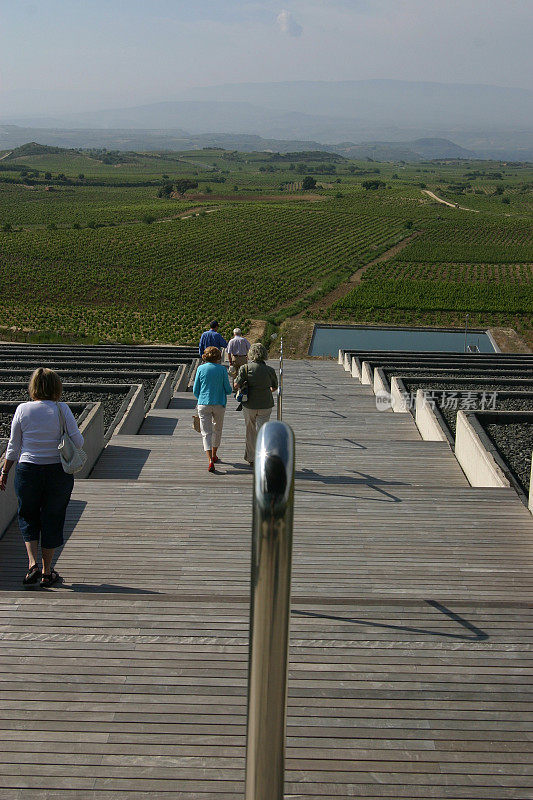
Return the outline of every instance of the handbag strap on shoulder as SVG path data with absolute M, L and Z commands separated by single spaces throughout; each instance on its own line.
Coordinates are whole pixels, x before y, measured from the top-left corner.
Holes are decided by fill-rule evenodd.
M 59 418 L 61 435 L 64 435 L 66 431 L 66 426 L 64 417 L 63 412 L 59 403 L 60 402 L 56 402 Z

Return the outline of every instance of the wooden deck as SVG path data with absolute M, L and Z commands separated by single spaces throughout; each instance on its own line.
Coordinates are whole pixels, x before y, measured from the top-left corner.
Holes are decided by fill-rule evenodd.
M 340 798 L 516 798 L 533 798 L 533 708 L 531 703 L 533 568 L 533 518 L 510 489 L 470 489 L 447 444 L 422 442 L 410 415 L 376 412 L 373 395 L 332 362 L 286 362 L 284 418 L 294 427 L 297 441 L 297 480 L 286 797 L 301 800 Z M 207 474 L 200 438 L 191 428 L 191 396 L 182 394 L 165 410 L 152 413 L 138 436 L 115 436 L 89 480 L 77 482 L 67 524 L 70 535 L 57 564 L 65 583 L 54 591 L 26 592 L 19 590 L 26 563 L 15 524 L 0 542 L 0 799 L 139 800 L 149 797 L 183 800 L 235 800 L 243 796 L 251 500 L 252 478 L 243 461 L 243 416 L 228 409 L 218 475 Z

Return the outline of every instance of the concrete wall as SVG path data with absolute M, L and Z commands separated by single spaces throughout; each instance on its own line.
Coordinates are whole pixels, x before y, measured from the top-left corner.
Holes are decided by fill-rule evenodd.
M 339 349 L 338 354 L 338 361 L 339 365 L 343 365 L 344 361 L 344 351 L 341 349 Z
M 368 385 L 373 385 L 373 370 L 370 365 L 368 361 L 362 361 L 361 379 L 361 383 Z
M 104 421 L 102 404 L 99 402 L 93 404 L 86 414 L 84 413 L 80 419 L 79 427 L 84 439 L 83 449 L 87 455 L 87 461 L 82 470 L 74 476 L 77 478 L 87 478 L 99 457 L 104 447 Z
M 174 375 L 170 372 L 166 372 L 161 375 L 151 395 L 146 404 L 149 406 L 148 411 L 152 409 L 168 408 L 173 392 L 173 385 Z
M 356 357 L 352 357 L 351 362 L 351 376 L 361 381 L 361 375 Z
M 376 396 L 380 395 L 380 397 L 388 403 L 390 396 L 390 386 L 385 374 L 381 368 L 374 368 L 374 374 L 373 391 Z M 380 406 L 381 410 L 385 410 L 386 406 L 383 402 Z M 392 411 L 392 401 L 386 410 Z
M 17 501 L 14 489 L 14 478 L 15 470 L 13 467 L 10 471 L 5 492 L 0 493 L 0 538 L 13 519 L 17 511 Z M 0 468 L 2 468 L 4 463 L 4 455 L 0 456 Z
M 187 387 L 189 379 L 189 364 L 182 364 L 177 371 L 175 377 L 172 388 L 172 392 L 183 392 L 187 391 Z
M 351 366 L 350 362 L 351 356 L 348 355 L 348 353 L 344 353 L 344 367 L 345 371 L 349 372 L 351 368 Z
M 429 441 L 448 441 L 448 439 L 431 404 L 427 402 L 426 395 L 422 389 L 417 390 L 415 409 L 415 420 L 420 433 L 423 439 Z
M 200 358 L 196 358 L 192 363 L 190 367 L 189 374 L 189 378 L 186 391 L 192 391 L 197 370 L 198 366 L 202 363 Z
M 475 487 L 510 487 L 510 483 L 490 451 L 490 444 L 479 425 L 474 418 L 463 411 L 458 411 L 455 445 L 455 455 L 471 485 Z
M 405 387 L 399 378 L 393 375 L 391 378 L 391 384 L 392 408 L 395 413 L 409 413 L 409 408 L 404 397 Z
M 145 415 L 144 408 L 145 404 L 144 399 L 144 388 L 142 384 L 132 385 L 132 393 L 126 399 L 127 406 L 125 409 L 121 419 L 118 423 L 114 430 L 114 435 L 133 435 L 137 434 L 144 420 Z

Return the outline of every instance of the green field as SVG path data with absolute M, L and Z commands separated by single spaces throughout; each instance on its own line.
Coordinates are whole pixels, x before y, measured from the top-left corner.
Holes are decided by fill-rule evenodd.
M 397 255 L 364 271 L 358 284 L 318 315 L 323 318 L 363 321 L 453 322 L 465 312 L 474 312 L 482 324 L 512 324 L 529 336 L 533 297 L 532 166 L 469 162 L 406 165 L 351 161 L 327 154 L 249 154 L 211 150 L 172 154 L 115 154 L 71 152 L 13 155 L 0 161 L 0 251 L 1 327 L 96 340 L 194 342 L 210 316 L 220 317 L 225 329 L 260 318 L 278 323 L 294 314 L 314 314 L 308 308 L 390 248 L 416 233 L 415 238 Z M 157 197 L 160 188 L 186 176 L 199 184 L 183 196 Z M 445 199 L 479 210 L 479 214 L 437 204 L 422 192 L 426 187 Z M 306 193 L 300 189 L 304 176 L 313 176 L 319 185 Z M 378 190 L 363 188 L 368 180 L 380 180 Z

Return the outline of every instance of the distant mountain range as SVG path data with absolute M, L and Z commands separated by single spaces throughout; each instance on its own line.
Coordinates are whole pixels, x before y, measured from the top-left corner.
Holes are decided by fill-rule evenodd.
M 319 151 L 338 154 L 346 158 L 412 162 L 435 159 L 473 158 L 476 154 L 445 139 L 420 139 L 409 142 L 370 142 L 359 144 L 344 142 L 337 145 L 327 145 L 315 141 L 295 140 L 270 140 L 255 136 L 222 134 L 207 134 L 196 136 L 181 134 L 177 136 L 149 131 L 36 129 L 13 126 L 0 126 L 0 149 L 16 148 L 12 154 L 4 156 L 6 160 L 38 154 L 40 145 L 45 145 L 41 151 L 50 153 L 59 148 L 78 148 L 105 147 L 125 151 L 184 150 L 217 147 L 245 152 L 266 151 L 285 153 L 308 151 Z
M 197 88 L 182 94 L 176 101 L 47 117 L 1 118 L 0 123 L 6 136 L 5 125 L 14 125 L 33 130 L 52 129 L 66 141 L 70 130 L 73 136 L 65 146 L 114 146 L 122 137 L 125 149 L 181 149 L 185 141 L 207 136 L 211 140 L 250 141 L 251 136 L 273 144 L 248 149 L 315 149 L 316 145 L 337 146 L 337 142 L 347 142 L 366 153 L 370 145 L 378 151 L 401 150 L 427 158 L 432 148 L 420 143 L 413 149 L 413 142 L 448 140 L 458 146 L 457 158 L 462 148 L 477 156 L 521 160 L 533 160 L 533 93 L 529 90 L 477 85 L 374 80 L 369 81 L 259 83 Z M 441 142 L 436 145 L 433 157 L 444 157 Z M 43 135 L 33 135 L 27 138 L 45 142 Z M 278 145 L 280 141 L 291 142 L 290 146 Z

